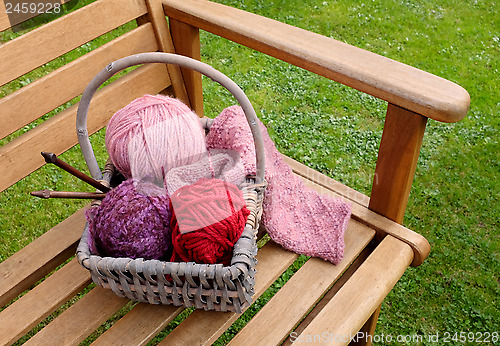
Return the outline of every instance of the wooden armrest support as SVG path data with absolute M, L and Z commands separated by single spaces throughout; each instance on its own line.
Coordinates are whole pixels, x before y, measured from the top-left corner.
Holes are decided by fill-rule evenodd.
M 339 41 L 248 12 L 204 0 L 163 0 L 164 8 L 166 15 L 175 19 L 260 51 L 356 89 L 429 118 L 444 122 L 455 122 L 461 120 L 467 112 L 470 101 L 469 94 L 461 87 L 447 80 L 390 59 L 347 44 Z

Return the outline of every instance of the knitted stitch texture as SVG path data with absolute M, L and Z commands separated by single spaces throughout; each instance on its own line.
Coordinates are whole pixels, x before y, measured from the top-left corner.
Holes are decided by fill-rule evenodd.
M 291 251 L 309 256 L 318 257 L 336 264 L 340 263 L 344 253 L 344 234 L 351 215 L 351 207 L 344 200 L 318 194 L 318 192 L 305 186 L 299 177 L 293 175 L 290 167 L 285 163 L 268 134 L 264 125 L 258 120 L 263 136 L 265 151 L 265 175 L 268 185 L 263 203 L 262 223 L 265 227 L 272 240 Z M 242 163 L 246 174 L 255 174 L 256 169 L 254 141 L 250 129 L 243 111 L 240 106 L 232 106 L 224 110 L 214 121 L 206 138 L 207 148 L 231 149 L 240 153 Z

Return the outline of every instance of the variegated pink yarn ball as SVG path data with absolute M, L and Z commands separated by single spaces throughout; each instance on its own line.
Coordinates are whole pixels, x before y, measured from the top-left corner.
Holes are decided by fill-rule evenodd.
M 165 189 L 149 182 L 136 181 L 129 178 L 108 192 L 100 205 L 87 210 L 86 217 L 89 223 L 89 231 L 88 244 L 92 253 L 102 256 L 133 258 L 155 259 L 168 258 L 171 252 L 171 231 L 169 225 L 171 218 L 170 200 Z
M 105 139 L 107 151 L 115 167 L 127 178 L 157 182 L 163 181 L 164 174 L 172 168 L 187 165 L 197 161 L 200 155 L 206 152 L 204 133 L 197 115 L 187 106 L 177 99 L 162 95 L 145 95 L 136 99 L 113 115 L 107 127 Z

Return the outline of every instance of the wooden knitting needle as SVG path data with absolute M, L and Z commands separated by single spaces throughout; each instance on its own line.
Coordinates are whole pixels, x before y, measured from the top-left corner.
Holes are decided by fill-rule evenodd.
M 106 195 L 105 193 L 83 192 L 56 191 L 52 191 L 47 189 L 44 190 L 31 192 L 31 195 L 37 197 L 46 199 L 51 198 L 64 198 L 85 199 L 103 199 Z
M 80 171 L 58 158 L 54 153 L 45 152 L 41 152 L 41 154 L 45 159 L 46 163 L 52 163 L 66 171 L 71 174 L 101 191 L 106 192 L 110 191 L 110 188 L 102 184 L 96 180 Z

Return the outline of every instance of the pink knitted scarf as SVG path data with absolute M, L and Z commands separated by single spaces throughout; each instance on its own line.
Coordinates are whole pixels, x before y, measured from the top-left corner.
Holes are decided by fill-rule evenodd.
M 272 240 L 289 250 L 309 256 L 319 257 L 337 265 L 341 260 L 344 252 L 344 235 L 351 213 L 350 206 L 345 201 L 318 194 L 318 192 L 305 186 L 299 178 L 292 174 L 292 170 L 284 161 L 270 138 L 264 125 L 258 121 L 263 135 L 266 158 L 265 175 L 268 185 L 263 203 L 262 223 L 265 227 Z M 206 138 L 207 148 L 218 149 L 230 149 L 239 152 L 246 174 L 255 174 L 256 170 L 255 161 L 255 149 L 252 135 L 243 111 L 240 106 L 232 106 L 224 110 L 214 121 L 209 133 Z

